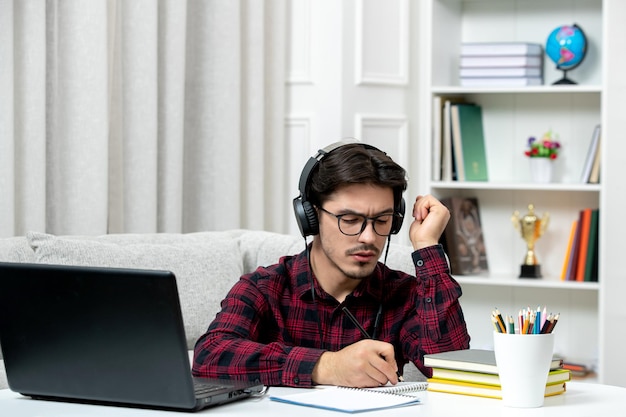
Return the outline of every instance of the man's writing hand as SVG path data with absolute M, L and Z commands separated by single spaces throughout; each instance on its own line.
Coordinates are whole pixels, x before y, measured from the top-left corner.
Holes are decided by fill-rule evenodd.
M 359 341 L 336 352 L 325 352 L 320 358 L 313 371 L 312 380 L 318 384 L 354 387 L 375 387 L 389 383 L 396 384 L 398 380 L 397 373 L 397 366 L 394 356 L 394 348 L 390 343 L 368 339 Z

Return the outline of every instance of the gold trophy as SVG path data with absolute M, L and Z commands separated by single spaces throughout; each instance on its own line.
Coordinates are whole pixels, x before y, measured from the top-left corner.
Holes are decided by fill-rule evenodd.
M 540 278 L 541 274 L 540 265 L 537 260 L 535 253 L 535 245 L 537 241 L 544 233 L 549 223 L 549 213 L 544 213 L 542 218 L 538 218 L 534 212 L 534 204 L 528 204 L 528 213 L 521 218 L 519 212 L 515 211 L 512 216 L 511 220 L 514 226 L 520 233 L 527 245 L 527 251 L 525 257 L 524 262 L 521 266 L 520 278 Z

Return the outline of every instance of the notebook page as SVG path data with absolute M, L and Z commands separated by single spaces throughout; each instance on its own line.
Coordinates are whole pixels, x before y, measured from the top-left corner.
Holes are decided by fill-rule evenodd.
M 270 400 L 291 404 L 352 413 L 413 405 L 421 403 L 417 397 L 396 394 L 365 389 L 358 389 L 339 387 L 329 387 L 321 389 L 312 389 L 306 392 L 293 394 L 270 396 Z

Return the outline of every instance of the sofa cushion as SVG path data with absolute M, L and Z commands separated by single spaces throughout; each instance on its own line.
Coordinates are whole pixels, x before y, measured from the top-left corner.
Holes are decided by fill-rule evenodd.
M 34 254 L 25 237 L 23 236 L 4 238 L 0 239 L 0 261 L 5 262 L 16 262 L 23 263 L 34 262 Z
M 29 232 L 26 237 L 35 254 L 35 261 L 39 263 L 170 270 L 176 275 L 188 346 L 192 348 L 196 341 L 205 331 L 219 309 L 221 301 L 232 286 L 242 274 L 241 256 L 237 242 L 229 232 L 208 232 L 185 234 L 114 234 L 95 237 L 77 236 L 57 236 L 41 233 Z
M 282 256 L 289 255 L 293 255 L 305 250 L 305 243 L 303 238 L 279 233 L 263 231 L 248 231 L 239 235 L 238 239 L 242 257 L 244 273 L 249 273 L 254 271 L 260 266 L 268 266 L 277 263 Z

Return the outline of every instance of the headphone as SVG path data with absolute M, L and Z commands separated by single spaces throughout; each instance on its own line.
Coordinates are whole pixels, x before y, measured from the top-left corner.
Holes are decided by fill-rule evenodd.
M 313 156 L 309 158 L 302 171 L 299 182 L 299 189 L 300 195 L 293 200 L 293 206 L 296 219 L 298 226 L 303 237 L 319 234 L 319 220 L 316 210 L 308 199 L 307 192 L 311 175 L 315 168 L 324 157 L 336 149 L 348 144 L 357 143 L 361 145 L 366 149 L 381 151 L 375 147 L 361 142 L 351 141 L 342 141 L 331 144 L 320 150 Z M 405 211 L 405 203 L 404 198 L 400 197 L 400 200 L 394 208 L 394 213 L 391 230 L 390 234 L 397 234 L 401 228 Z

